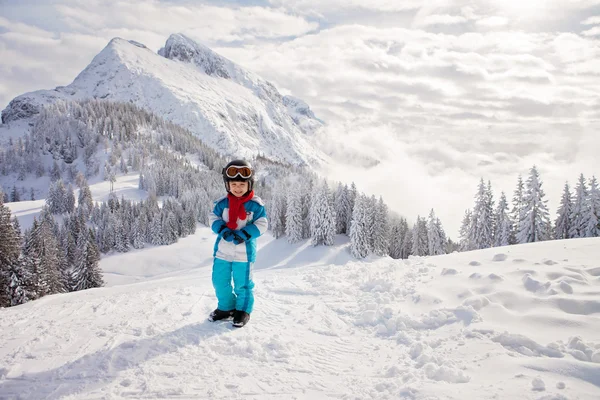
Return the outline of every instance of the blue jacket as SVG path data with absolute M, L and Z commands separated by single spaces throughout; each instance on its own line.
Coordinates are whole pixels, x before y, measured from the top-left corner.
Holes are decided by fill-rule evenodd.
M 263 201 L 255 195 L 251 200 L 244 204 L 247 216 L 245 220 L 238 219 L 237 224 L 239 230 L 243 229 L 252 237 L 248 241 L 237 245 L 233 242 L 228 242 L 222 239 L 220 235 L 216 239 L 213 256 L 220 259 L 233 262 L 254 262 L 256 259 L 256 239 L 267 231 L 268 223 Z M 226 196 L 215 201 L 215 205 L 213 210 L 209 215 L 209 220 L 211 228 L 214 232 L 218 234 L 223 226 L 229 221 L 229 202 Z

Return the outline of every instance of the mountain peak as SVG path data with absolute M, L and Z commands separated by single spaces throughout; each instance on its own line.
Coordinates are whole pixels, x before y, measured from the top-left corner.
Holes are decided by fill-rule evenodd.
M 2 113 L 3 123 L 33 116 L 46 104 L 62 101 L 96 99 L 119 102 L 131 102 L 180 126 L 201 137 L 205 143 L 222 154 L 250 158 L 260 154 L 272 160 L 297 165 L 315 165 L 326 160 L 326 155 L 315 146 L 311 137 L 323 124 L 312 112 L 307 104 L 299 99 L 282 95 L 273 84 L 182 34 L 172 34 L 158 53 L 135 41 L 118 38 L 112 39 L 70 85 L 28 93 L 14 98 Z
M 166 42 L 165 46 L 158 51 L 158 54 L 168 59 L 194 64 L 205 73 L 210 76 L 216 76 L 227 79 L 231 78 L 231 69 L 232 63 L 205 46 L 180 33 L 170 35 Z

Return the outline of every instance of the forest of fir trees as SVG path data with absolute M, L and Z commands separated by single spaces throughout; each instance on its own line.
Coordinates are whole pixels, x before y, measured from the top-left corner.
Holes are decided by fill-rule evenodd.
M 16 304 L 56 291 L 78 290 L 101 285 L 101 278 L 87 285 L 74 279 L 83 275 L 75 269 L 87 264 L 90 271 L 97 271 L 96 253 L 123 252 L 151 245 L 168 245 L 195 231 L 197 222 L 206 225 L 215 200 L 225 194 L 220 169 L 227 161 L 183 128 L 169 123 L 132 105 L 93 100 L 81 102 L 58 104 L 44 110 L 24 140 L 13 141 L 12 148 L 0 151 L 0 172 L 23 180 L 30 175 L 49 176 L 51 182 L 44 211 L 33 227 L 54 237 L 46 241 L 64 244 L 65 253 L 50 257 L 62 261 L 46 263 L 54 266 L 48 273 L 30 269 L 15 270 L 15 258 L 22 261 L 31 252 L 42 251 L 40 246 L 26 246 L 29 230 L 20 237 L 17 220 L 8 217 L 20 244 L 18 251 L 7 245 L 1 248 L 0 278 L 4 289 L 2 304 Z M 357 192 L 356 185 L 328 184 L 304 168 L 287 166 L 258 156 L 253 162 L 260 175 L 255 190 L 265 200 L 272 234 L 277 238 L 285 237 L 291 244 L 308 238 L 313 245 L 332 245 L 336 234 L 349 235 L 351 254 L 358 259 L 371 254 L 396 258 L 444 254 L 457 251 L 556 238 L 597 236 L 598 185 L 594 178 L 587 184 L 583 176 L 573 195 L 567 185 L 555 227 L 550 227 L 539 175 L 534 168 L 526 186 L 520 178 L 511 213 L 503 193 L 495 209 L 490 183 L 480 183 L 473 211 L 467 210 L 461 232 L 461 242 L 456 244 L 447 238 L 441 223 L 432 209 L 427 219 L 419 216 L 411 228 L 406 219 L 390 213 L 383 200 Z M 149 192 L 146 201 L 132 202 L 111 193 L 107 202 L 94 203 L 85 178 L 100 176 L 113 183 L 117 175 L 139 171 L 139 188 Z M 39 278 L 52 289 L 34 289 L 30 275 L 60 277 L 60 285 L 55 278 Z M 78 202 L 72 185 L 78 188 Z M 191 159 L 203 166 L 199 169 Z M 63 222 L 55 223 L 53 216 Z
M 486 184 L 480 179 L 473 209 L 466 210 L 460 230 L 459 250 L 464 251 L 550 240 L 595 237 L 600 237 L 600 189 L 596 177 L 586 180 L 582 173 L 573 192 L 568 182 L 565 183 L 559 207 L 553 222 L 547 205 L 547 201 L 539 171 L 536 166 L 532 166 L 526 181 L 519 175 L 510 208 L 506 195 L 503 191 L 496 207 L 490 181 Z
M 97 287 L 103 285 L 98 263 L 101 253 L 125 252 L 151 245 L 168 245 L 195 231 L 198 222 L 206 225 L 215 200 L 225 194 L 220 169 L 227 161 L 183 128 L 169 123 L 130 104 L 92 100 L 80 102 L 59 103 L 45 108 L 36 119 L 30 132 L 0 151 L 0 174 L 13 176 L 17 182 L 38 178 L 49 180 L 45 206 L 31 228 L 21 233 L 17 218 L 12 218 L 8 208 L 3 205 L 3 234 L 15 239 L 4 241 L 0 251 L 0 306 L 16 305 L 45 295 Z M 357 193 L 356 188 L 338 185 L 336 193 L 305 168 L 289 166 L 260 157 L 252 162 L 266 179 L 258 179 L 256 191 L 267 203 L 272 231 L 277 238 L 285 234 L 290 242 L 308 239 L 315 245 L 332 245 L 336 234 L 351 234 L 352 253 L 358 257 L 374 254 L 402 257 L 413 251 L 406 244 L 398 246 L 399 240 L 390 240 L 390 232 L 399 237 L 409 236 L 406 220 L 390 221 L 388 211 L 383 201 Z M 118 198 L 112 190 L 106 202 L 94 202 L 86 179 L 100 177 L 114 184 L 117 175 L 139 171 L 139 188 L 148 192 L 148 199 L 137 202 Z M 2 202 L 25 200 L 23 187 L 18 190 L 15 183 L 11 196 L 0 192 Z M 282 188 L 289 181 L 297 181 L 289 190 Z M 199 163 L 201 168 L 194 165 L 191 159 Z M 356 199 L 361 206 L 354 208 Z

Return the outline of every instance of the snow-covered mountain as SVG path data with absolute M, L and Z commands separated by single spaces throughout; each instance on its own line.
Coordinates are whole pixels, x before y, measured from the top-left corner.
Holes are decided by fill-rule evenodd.
M 187 129 L 200 137 L 207 144 L 225 155 L 246 157 L 261 154 L 273 160 L 299 165 L 308 165 L 321 162 L 327 158 L 310 139 L 323 124 L 303 101 L 289 96 L 282 96 L 272 84 L 181 34 L 170 35 L 165 45 L 157 54 L 138 42 L 114 38 L 69 85 L 51 90 L 41 90 L 17 96 L 2 113 L 2 122 L 6 123 L 36 115 L 42 105 L 60 100 L 78 100 L 92 98 L 131 102 Z
M 337 236 L 335 245 L 314 247 L 307 241 L 291 245 L 268 234 L 260 238 L 255 274 L 256 304 L 249 326 L 233 331 L 229 322 L 209 323 L 205 317 L 217 304 L 211 284 L 212 247 L 215 235 L 206 226 L 175 244 L 107 256 L 100 261 L 108 287 L 46 297 L 23 305 L 0 310 L 0 399 L 192 398 L 197 399 L 331 399 L 335 398 L 441 400 L 455 399 L 594 400 L 600 392 L 600 272 L 600 238 L 544 242 L 439 256 L 395 260 L 385 257 L 356 261 L 349 255 L 347 237 Z M 8 204 L 24 226 L 29 223 L 31 210 L 41 207 L 31 202 Z M 107 182 L 90 187 L 97 201 L 109 191 Z M 115 186 L 127 188 L 131 181 L 119 180 Z

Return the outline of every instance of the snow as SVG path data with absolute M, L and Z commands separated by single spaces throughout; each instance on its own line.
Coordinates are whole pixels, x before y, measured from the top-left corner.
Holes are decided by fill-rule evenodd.
M 175 244 L 106 255 L 100 261 L 107 287 L 47 297 L 0 311 L 0 399 L 90 399 L 161 398 L 350 399 L 598 399 L 600 391 L 600 238 L 543 242 L 430 257 L 411 257 L 405 261 L 371 256 L 360 262 L 350 256 L 348 237 L 336 235 L 334 245 L 313 247 L 308 240 L 293 244 L 268 234 L 259 239 L 258 261 L 254 272 L 256 305 L 248 326 L 235 330 L 228 322 L 210 323 L 205 319 L 217 304 L 211 284 L 212 249 L 215 237 L 207 227 L 199 227 L 195 234 L 181 239 Z M 137 189 L 137 175 L 118 176 L 115 191 L 141 200 L 146 195 Z M 8 203 L 24 227 L 41 208 L 39 202 Z M 105 200 L 110 184 L 101 181 L 90 185 L 95 201 Z
M 358 262 L 348 256 L 348 240 L 338 237 L 334 246 L 313 248 L 308 242 L 291 245 L 267 235 L 260 240 L 259 258 L 254 275 L 257 301 L 249 326 L 233 331 L 228 322 L 208 323 L 206 317 L 216 304 L 210 281 L 211 250 L 214 237 L 207 228 L 199 228 L 195 234 L 167 247 L 157 247 L 104 257 L 101 262 L 108 285 L 104 288 L 54 296 L 13 308 L 0 310 L 0 377 L 1 398 L 197 398 L 402 398 L 427 399 L 502 398 L 537 399 L 542 398 L 595 399 L 600 392 L 600 305 L 597 301 L 600 285 L 594 266 L 600 255 L 599 239 L 583 239 L 515 246 L 502 249 L 508 258 L 501 264 L 494 260 L 495 249 L 408 260 L 376 258 Z M 579 283 L 573 293 L 530 292 L 522 283 L 523 275 L 545 277 L 552 287 L 568 277 Z M 486 277 L 496 270 L 506 278 L 502 281 L 467 278 L 476 271 Z M 562 260 L 551 266 L 538 262 L 544 258 Z M 440 274 L 442 270 L 456 269 L 456 274 Z M 570 301 L 568 310 L 559 304 Z M 481 265 L 469 266 L 475 258 Z

